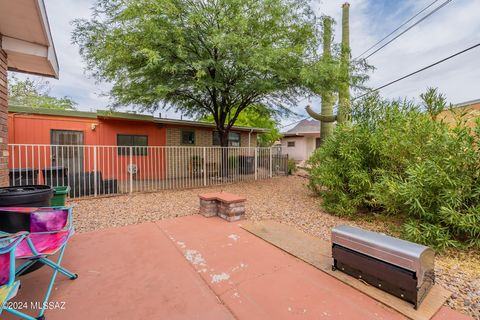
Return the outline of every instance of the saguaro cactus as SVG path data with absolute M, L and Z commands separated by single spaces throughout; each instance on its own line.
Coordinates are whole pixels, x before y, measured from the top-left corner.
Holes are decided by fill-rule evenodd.
M 349 24 L 349 3 L 344 3 L 342 6 L 342 33 L 341 56 L 340 68 L 341 82 L 339 85 L 339 109 L 337 122 L 341 123 L 350 121 L 351 117 L 350 85 L 350 47 Z
M 322 142 L 324 140 L 333 133 L 333 122 L 343 123 L 350 120 L 351 109 L 350 104 L 350 76 L 349 72 L 350 68 L 349 24 L 349 3 L 342 4 L 342 39 L 340 63 L 340 76 L 341 82 L 338 87 L 339 102 L 338 115 L 333 115 L 333 108 L 335 93 L 330 91 L 321 94 L 322 102 L 320 114 L 313 111 L 310 106 L 305 107 L 307 112 L 312 118 L 321 121 L 320 138 Z M 331 50 L 331 46 L 332 22 L 331 18 L 324 18 L 323 50 L 324 50 L 322 59 L 332 59 Z
M 332 54 L 331 50 L 332 42 L 332 30 L 333 20 L 329 17 L 325 17 L 323 20 L 323 55 L 322 59 L 327 63 L 331 63 L 332 59 Z M 335 94 L 331 90 L 327 90 L 321 94 L 322 105 L 321 110 L 321 115 L 325 117 L 333 117 L 333 108 L 335 101 Z M 334 121 L 321 121 L 320 131 L 320 135 L 321 143 L 327 137 L 333 133 L 334 125 Z

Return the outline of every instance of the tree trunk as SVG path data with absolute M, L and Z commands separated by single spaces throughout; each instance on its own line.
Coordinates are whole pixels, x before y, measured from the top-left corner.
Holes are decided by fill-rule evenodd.
M 219 130 L 219 135 L 221 150 L 221 177 L 225 179 L 229 176 L 229 170 L 228 163 L 229 151 L 228 149 L 229 143 L 228 141 L 229 131 L 225 130 Z

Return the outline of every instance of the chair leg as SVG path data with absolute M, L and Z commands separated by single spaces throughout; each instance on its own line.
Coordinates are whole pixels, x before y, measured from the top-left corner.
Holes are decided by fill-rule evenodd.
M 40 318 L 35 318 L 18 311 L 14 309 L 10 308 L 4 308 L 4 310 L 19 317 L 23 319 L 30 320 L 36 320 Z
M 40 258 L 39 260 L 43 263 L 47 265 L 55 270 L 57 270 L 61 273 L 68 277 L 69 279 L 74 280 L 79 277 L 78 276 L 78 275 L 61 266 L 61 261 L 63 257 L 63 254 L 66 248 L 67 244 L 66 242 L 60 252 L 60 253 L 56 263 L 49 259 L 45 257 Z
M 18 277 L 20 276 L 27 270 L 36 262 L 39 260 L 34 259 L 36 260 L 29 260 L 22 264 L 15 272 L 16 277 Z
M 44 308 L 48 303 L 49 297 L 50 297 L 54 282 L 59 271 L 65 274 L 70 277 L 71 276 L 77 276 L 75 275 L 69 271 L 60 267 L 60 264 L 63 258 L 63 254 L 64 254 L 66 247 L 66 243 L 61 250 L 58 257 L 57 262 L 58 263 L 53 263 L 53 262 L 45 258 L 41 258 L 40 260 L 54 269 L 51 280 L 48 287 L 42 306 L 42 307 L 38 316 L 37 319 L 42 320 L 44 319 L 45 308 Z
M 74 280 L 79 277 L 78 276 L 78 275 L 59 265 L 59 262 L 56 263 L 46 258 L 41 258 L 40 261 L 46 265 L 47 265 L 53 269 L 57 270 L 72 280 Z

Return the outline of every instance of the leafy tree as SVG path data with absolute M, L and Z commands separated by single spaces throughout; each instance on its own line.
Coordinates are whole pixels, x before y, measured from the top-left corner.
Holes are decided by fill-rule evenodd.
M 270 146 L 276 141 L 280 139 L 281 137 L 280 131 L 277 126 L 277 123 L 274 118 L 270 113 L 268 109 L 260 105 L 254 105 L 243 112 L 239 114 L 239 115 L 235 123 L 238 126 L 245 126 L 250 127 L 263 128 L 269 130 L 265 133 L 257 134 L 257 142 L 259 146 L 265 147 Z M 214 119 L 212 115 L 208 115 L 200 118 L 201 121 L 214 122 Z
M 187 116 L 197 117 L 211 116 L 220 134 L 221 146 L 228 146 L 228 132 L 245 110 L 256 111 L 255 105 L 261 104 L 268 108 L 271 115 L 285 115 L 291 112 L 289 108 L 296 102 L 296 97 L 304 93 L 301 70 L 317 58 L 319 26 L 306 0 L 99 0 L 94 7 L 91 20 L 79 19 L 74 22 L 73 42 L 79 45 L 81 54 L 88 63 L 88 68 L 97 79 L 113 83 L 111 93 L 116 105 L 129 104 L 141 110 L 172 109 L 180 111 Z
M 26 106 L 36 108 L 61 109 L 62 110 L 75 110 L 77 103 L 68 97 L 59 98 L 51 96 L 50 95 L 51 86 L 48 81 L 27 79 L 22 81 L 14 77 L 10 79 L 13 83 L 8 86 L 9 98 L 9 105 Z

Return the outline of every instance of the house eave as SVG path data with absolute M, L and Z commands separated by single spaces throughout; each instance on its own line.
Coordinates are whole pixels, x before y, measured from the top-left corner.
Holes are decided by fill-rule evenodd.
M 7 70 L 55 78 L 58 79 L 59 73 L 59 66 L 44 3 L 44 0 L 19 0 L 15 1 L 5 0 L 0 0 L 0 12 L 5 14 L 0 22 L 0 31 L 1 47 L 7 54 Z
M 474 99 L 476 100 L 472 100 L 456 104 L 452 107 L 456 108 L 459 108 L 473 105 L 478 104 L 480 104 L 480 99 Z
M 155 118 L 154 122 L 162 124 L 181 125 L 186 126 L 190 125 L 198 127 L 216 128 L 216 125 L 212 123 L 199 121 L 182 120 L 163 118 Z M 245 131 L 259 133 L 263 133 L 268 132 L 268 130 L 263 128 L 248 127 L 238 126 L 234 126 L 230 129 L 238 131 Z
M 298 138 L 303 137 L 305 136 L 299 133 L 294 133 L 296 134 L 286 134 L 282 135 L 282 138 Z
M 68 117 L 97 119 L 112 120 L 135 121 L 155 123 L 165 125 L 172 125 L 210 128 L 215 129 L 215 124 L 198 121 L 182 120 L 162 118 L 157 118 L 147 115 L 123 112 L 118 112 L 107 110 L 98 110 L 95 112 L 91 112 L 71 110 L 62 110 L 42 108 L 37 108 L 21 106 L 9 105 L 9 113 L 24 114 L 31 114 L 55 116 Z M 250 127 L 234 126 L 233 125 L 232 130 L 256 133 L 261 133 L 268 132 L 268 129 Z
M 290 133 L 286 132 L 282 134 L 282 137 L 298 137 L 311 136 L 320 135 L 320 132 L 318 131 L 309 131 L 307 132 L 298 132 Z

